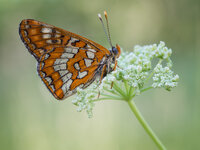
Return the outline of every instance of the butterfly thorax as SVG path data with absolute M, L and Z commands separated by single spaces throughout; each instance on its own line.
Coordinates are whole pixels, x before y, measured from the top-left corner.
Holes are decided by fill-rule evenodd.
M 112 47 L 112 49 L 108 51 L 110 51 L 110 54 L 105 56 L 107 56 L 104 60 L 103 58 L 100 64 L 102 65 L 100 73 L 101 71 L 103 74 L 102 78 L 103 77 L 104 77 L 108 74 L 115 70 L 117 65 L 117 58 L 119 57 L 120 53 L 121 52 L 119 47 Z

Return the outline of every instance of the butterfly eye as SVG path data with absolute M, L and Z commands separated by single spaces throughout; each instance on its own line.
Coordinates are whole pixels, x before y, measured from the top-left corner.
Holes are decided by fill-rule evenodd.
M 113 47 L 112 48 L 112 52 L 115 56 L 118 55 L 118 51 L 117 48 Z

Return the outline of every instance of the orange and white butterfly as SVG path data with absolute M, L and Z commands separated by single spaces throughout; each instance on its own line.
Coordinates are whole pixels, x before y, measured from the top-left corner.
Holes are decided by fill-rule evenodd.
M 21 39 L 29 51 L 36 59 L 38 63 L 37 66 L 37 70 L 40 77 L 46 86 L 56 99 L 60 100 L 65 98 L 75 93 L 78 87 L 85 88 L 91 84 L 95 79 L 100 78 L 100 80 L 115 69 L 117 64 L 117 59 L 121 52 L 119 46 L 113 47 L 110 39 L 110 35 L 105 31 L 111 45 L 113 49 L 109 50 L 98 44 L 88 39 L 76 34 L 62 29 L 42 22 L 31 19 L 24 19 L 20 24 L 19 28 L 19 32 Z M 108 27 L 107 13 L 104 12 L 106 19 Z M 101 21 L 103 26 L 104 26 L 101 16 L 99 15 Z M 108 32 L 109 34 L 109 28 L 108 28 Z

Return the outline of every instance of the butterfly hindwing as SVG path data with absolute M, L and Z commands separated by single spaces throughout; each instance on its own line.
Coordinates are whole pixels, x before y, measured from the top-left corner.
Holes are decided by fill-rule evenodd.
M 75 93 L 78 86 L 84 88 L 91 84 L 95 79 L 98 70 L 103 59 L 110 53 L 107 49 L 100 45 L 94 42 L 76 34 L 70 32 L 45 23 L 34 20 L 28 19 L 21 22 L 19 30 L 21 38 L 31 54 L 35 57 L 38 62 L 38 73 L 42 80 L 55 98 L 59 99 L 63 99 Z
M 44 83 L 54 96 L 58 99 L 62 99 L 67 97 L 75 93 L 77 88 L 79 87 L 84 88 L 88 86 L 88 83 L 93 83 L 90 81 L 93 81 L 96 74 L 96 72 L 99 66 L 99 63 L 97 59 L 95 59 L 95 55 L 94 53 L 84 49 L 79 48 L 65 47 L 57 47 L 51 52 L 42 56 L 42 57 L 38 65 L 38 71 L 39 75 Z M 90 53 L 90 57 L 88 57 L 87 53 Z

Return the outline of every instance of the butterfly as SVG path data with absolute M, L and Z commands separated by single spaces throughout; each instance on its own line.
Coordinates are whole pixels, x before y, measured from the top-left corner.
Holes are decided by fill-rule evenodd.
M 116 44 L 116 47 L 112 46 L 108 25 L 107 13 L 103 12 L 106 18 L 108 34 L 106 31 L 101 17 L 99 14 L 99 18 L 103 26 L 112 48 L 110 51 L 99 44 L 92 41 L 86 38 L 71 32 L 62 29 L 49 24 L 31 19 L 22 20 L 19 26 L 19 34 L 23 43 L 24 43 L 29 52 L 34 56 L 37 61 L 37 70 L 38 74 L 43 82 L 52 94 L 56 99 L 61 100 L 66 98 L 76 93 L 78 87 L 83 89 L 87 87 L 97 79 L 100 79 L 100 81 L 109 73 L 116 69 L 117 63 L 117 59 L 120 55 L 121 51 L 119 45 Z

